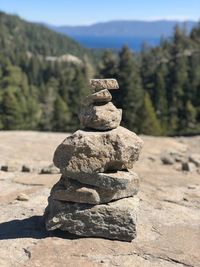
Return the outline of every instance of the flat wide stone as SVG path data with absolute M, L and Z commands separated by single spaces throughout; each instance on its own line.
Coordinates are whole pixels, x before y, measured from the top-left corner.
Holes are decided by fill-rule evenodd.
M 69 136 L 59 145 L 54 154 L 54 159 L 53 159 L 55 166 L 59 168 L 64 175 L 66 172 L 75 173 L 85 173 L 90 174 L 102 172 L 106 172 L 130 169 L 132 169 L 134 164 L 138 159 L 143 143 L 140 137 L 139 137 L 134 133 L 123 127 L 118 127 L 118 128 L 108 131 L 103 132 L 99 131 L 94 132 L 92 131 L 78 130 L 73 134 Z
M 73 203 L 55 200 L 50 197 L 48 206 L 45 212 L 45 218 L 46 226 L 47 230 L 51 230 L 60 229 L 80 236 L 101 237 L 126 241 L 130 241 L 136 237 L 136 216 L 138 208 L 138 198 L 134 197 L 126 198 L 119 200 L 111 202 L 108 204 L 94 205 Z
M 122 117 L 122 111 L 121 109 L 117 109 L 111 102 L 108 103 L 99 105 L 95 105 L 83 106 L 79 115 L 79 118 L 82 126 L 86 128 L 89 128 L 97 130 L 110 130 L 118 127 L 120 124 Z
M 132 182 L 137 183 L 139 180 L 138 176 L 135 172 L 131 171 L 121 171 L 106 173 L 91 173 L 93 174 L 87 173 L 78 173 L 68 172 L 66 171 L 63 176 L 64 177 L 77 180 L 81 183 L 89 185 L 95 186 L 102 189 L 108 190 L 108 189 L 112 191 L 121 190 L 127 189 L 130 185 Z
M 118 190 L 104 189 L 88 185 L 85 185 L 81 183 L 74 180 L 66 179 L 61 178 L 61 179 L 52 189 L 51 194 L 52 198 L 57 200 L 74 202 L 83 203 L 94 204 L 107 203 L 111 201 L 123 198 L 132 196 L 136 194 L 137 194 L 139 187 L 139 179 L 135 173 L 134 179 L 128 184 L 127 185 L 126 189 L 122 190 Z
M 115 89 L 119 89 L 119 87 L 118 83 L 116 79 L 92 79 L 91 78 L 90 83 L 91 86 L 94 91 L 98 91 L 104 89 L 108 89 L 110 90 Z
M 108 90 L 106 89 L 102 89 L 104 90 L 101 90 L 90 95 L 85 98 L 82 104 L 83 106 L 90 105 L 90 104 L 103 102 L 104 103 L 110 102 L 112 100 L 112 96 Z

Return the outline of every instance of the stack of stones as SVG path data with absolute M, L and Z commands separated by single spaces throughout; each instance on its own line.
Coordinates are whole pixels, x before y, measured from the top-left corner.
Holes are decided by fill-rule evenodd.
M 119 88 L 116 79 L 94 79 L 89 82 L 94 92 L 83 101 L 81 112 L 79 116 L 83 129 L 77 131 L 65 139 L 57 148 L 54 155 L 54 163 L 60 170 L 62 174 L 61 179 L 52 188 L 45 213 L 46 230 L 51 230 L 60 229 L 81 236 L 95 236 L 121 240 L 130 241 L 136 237 L 136 216 L 138 208 L 138 200 L 136 196 L 139 186 L 139 179 L 136 173 L 132 169 L 134 164 L 138 159 L 143 142 L 136 134 L 120 126 L 122 111 L 114 106 L 111 101 L 112 97 L 109 90 Z

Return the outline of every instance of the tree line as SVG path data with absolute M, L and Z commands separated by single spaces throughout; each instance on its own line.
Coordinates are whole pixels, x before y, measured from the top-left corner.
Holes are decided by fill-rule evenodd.
M 0 12 L 0 130 L 20 130 L 73 131 L 79 127 L 79 121 L 77 116 L 80 104 L 84 97 L 90 93 L 88 81 L 91 77 L 104 78 L 117 78 L 121 90 L 113 90 L 113 100 L 116 106 L 123 109 L 123 119 L 122 124 L 128 128 L 139 133 L 154 135 L 165 135 L 196 134 L 200 133 L 200 25 L 193 29 L 189 35 L 185 29 L 175 28 L 172 39 L 162 39 L 159 46 L 151 48 L 144 44 L 141 53 L 135 53 L 125 46 L 118 52 L 109 50 L 102 53 L 96 53 L 83 48 L 75 42 L 44 27 L 27 23 L 14 16 L 9 16 Z M 81 59 L 81 63 L 55 60 L 51 61 L 46 60 L 47 56 L 53 56 L 58 57 L 64 54 L 72 54 Z
M 118 79 L 121 89 L 114 97 L 115 101 L 119 107 L 123 108 L 123 124 L 129 128 L 143 134 L 161 135 L 200 134 L 200 24 L 188 35 L 186 29 L 175 28 L 172 39 L 163 39 L 158 47 L 150 48 L 144 44 L 142 51 L 138 54 L 133 53 L 126 45 L 117 55 L 108 50 L 103 56 L 101 64 L 99 66 L 99 74 L 103 77 L 114 77 Z

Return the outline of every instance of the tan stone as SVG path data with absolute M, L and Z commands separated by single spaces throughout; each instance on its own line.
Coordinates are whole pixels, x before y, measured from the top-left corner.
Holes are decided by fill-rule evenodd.
M 17 172 L 21 171 L 22 168 L 23 167 L 15 163 L 9 162 L 10 163 L 1 166 L 1 170 L 7 172 Z
M 138 177 L 136 173 L 132 171 L 116 171 L 118 172 L 100 173 L 91 173 L 93 174 L 78 172 L 80 173 L 66 172 L 64 173 L 63 177 L 73 179 L 78 181 L 81 183 L 94 186 L 102 189 L 114 191 L 127 189 L 133 181 L 133 180 L 138 181 Z
M 119 89 L 119 87 L 118 83 L 116 79 L 91 79 L 90 82 L 90 84 L 92 88 L 94 91 L 98 91 L 104 89 L 110 89 L 108 90 L 115 89 Z
M 82 103 L 83 106 L 89 105 L 95 103 L 103 102 L 104 103 L 110 102 L 112 100 L 112 96 L 108 90 L 106 89 L 102 89 L 104 90 L 101 90 L 90 95 L 85 98 Z
M 62 174 L 63 173 L 67 172 L 74 173 L 94 173 L 115 171 L 127 169 L 132 169 L 134 163 L 138 160 L 139 156 L 143 143 L 140 137 L 139 137 L 134 133 L 123 127 L 119 127 L 109 131 L 97 131 L 95 132 L 83 130 L 79 130 L 69 136 L 59 145 L 54 154 L 54 158 L 53 160 L 56 167 L 60 168 Z
M 122 109 L 118 109 L 110 102 L 102 105 L 96 105 L 82 106 L 81 113 L 80 111 L 79 117 L 81 124 L 83 127 L 88 128 L 99 130 L 108 130 L 116 128 L 120 125 L 121 120 L 122 116 Z
M 20 201 L 28 201 L 29 200 L 29 196 L 28 195 L 24 193 L 20 193 L 17 197 L 16 199 Z
M 116 189 L 114 190 L 109 188 L 105 189 L 99 188 L 94 186 L 83 184 L 74 180 L 61 178 L 59 182 L 52 188 L 51 194 L 52 198 L 57 200 L 74 202 L 83 203 L 94 204 L 107 203 L 111 201 L 123 198 L 132 196 L 136 194 L 137 194 L 139 187 L 139 179 L 137 175 L 136 174 L 132 174 L 133 178 L 127 185 L 125 189 L 123 190 Z

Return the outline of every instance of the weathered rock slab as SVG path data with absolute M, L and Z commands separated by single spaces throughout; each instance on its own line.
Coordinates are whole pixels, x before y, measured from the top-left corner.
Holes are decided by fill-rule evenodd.
M 79 117 L 82 126 L 86 127 L 84 128 L 89 128 L 97 130 L 108 130 L 116 128 L 119 126 L 122 118 L 122 111 L 121 109 L 117 109 L 110 101 L 109 103 L 98 105 L 89 105 L 84 106 L 83 104 Z
M 59 145 L 54 154 L 54 163 L 56 167 L 60 168 L 61 172 L 65 174 L 66 172 L 75 173 L 79 173 L 79 172 L 92 174 L 93 173 L 116 171 L 120 170 L 131 169 L 136 161 L 138 160 L 139 156 L 143 143 L 143 142 L 139 136 L 123 127 L 119 127 L 110 131 L 102 132 L 98 131 L 96 132 L 81 130 L 76 131 L 75 133 L 69 136 Z
M 61 178 L 59 182 L 52 188 L 51 193 L 52 198 L 57 200 L 64 201 L 93 204 L 107 203 L 111 201 L 123 198 L 132 196 L 136 194 L 137 194 L 139 187 L 139 179 L 135 173 L 134 177 L 124 190 L 112 190 L 108 188 L 104 189 L 96 187 L 83 184 L 74 180 L 67 179 Z
M 200 154 L 191 154 L 189 157 L 189 161 L 193 163 L 198 167 L 200 167 Z
M 69 172 L 65 172 L 63 176 L 64 177 L 77 180 L 81 183 L 98 187 L 107 190 L 115 191 L 118 190 L 123 190 L 127 189 L 130 185 L 130 184 L 134 182 L 135 183 L 139 183 L 139 179 L 136 173 L 131 170 L 132 171 L 121 171 L 105 173 L 92 173 L 94 174 L 86 173 L 80 173 L 82 172 L 77 173 Z
M 85 106 L 88 105 L 95 103 L 102 103 L 100 102 L 106 103 L 111 101 L 112 100 L 112 96 L 108 90 L 106 89 L 102 89 L 104 90 L 101 90 L 90 95 L 85 98 L 82 104 L 83 105 Z
M 90 82 L 90 84 L 92 88 L 94 91 L 98 91 L 104 89 L 119 89 L 119 87 L 118 83 L 116 79 L 91 79 Z
M 45 218 L 46 226 L 47 230 L 52 230 L 59 229 L 81 236 L 93 236 L 119 240 L 130 241 L 136 237 L 136 225 L 138 206 L 138 198 L 134 197 L 127 198 L 115 201 L 108 204 L 96 205 L 82 204 L 66 202 L 55 200 L 50 197 L 48 206 L 45 212 Z

